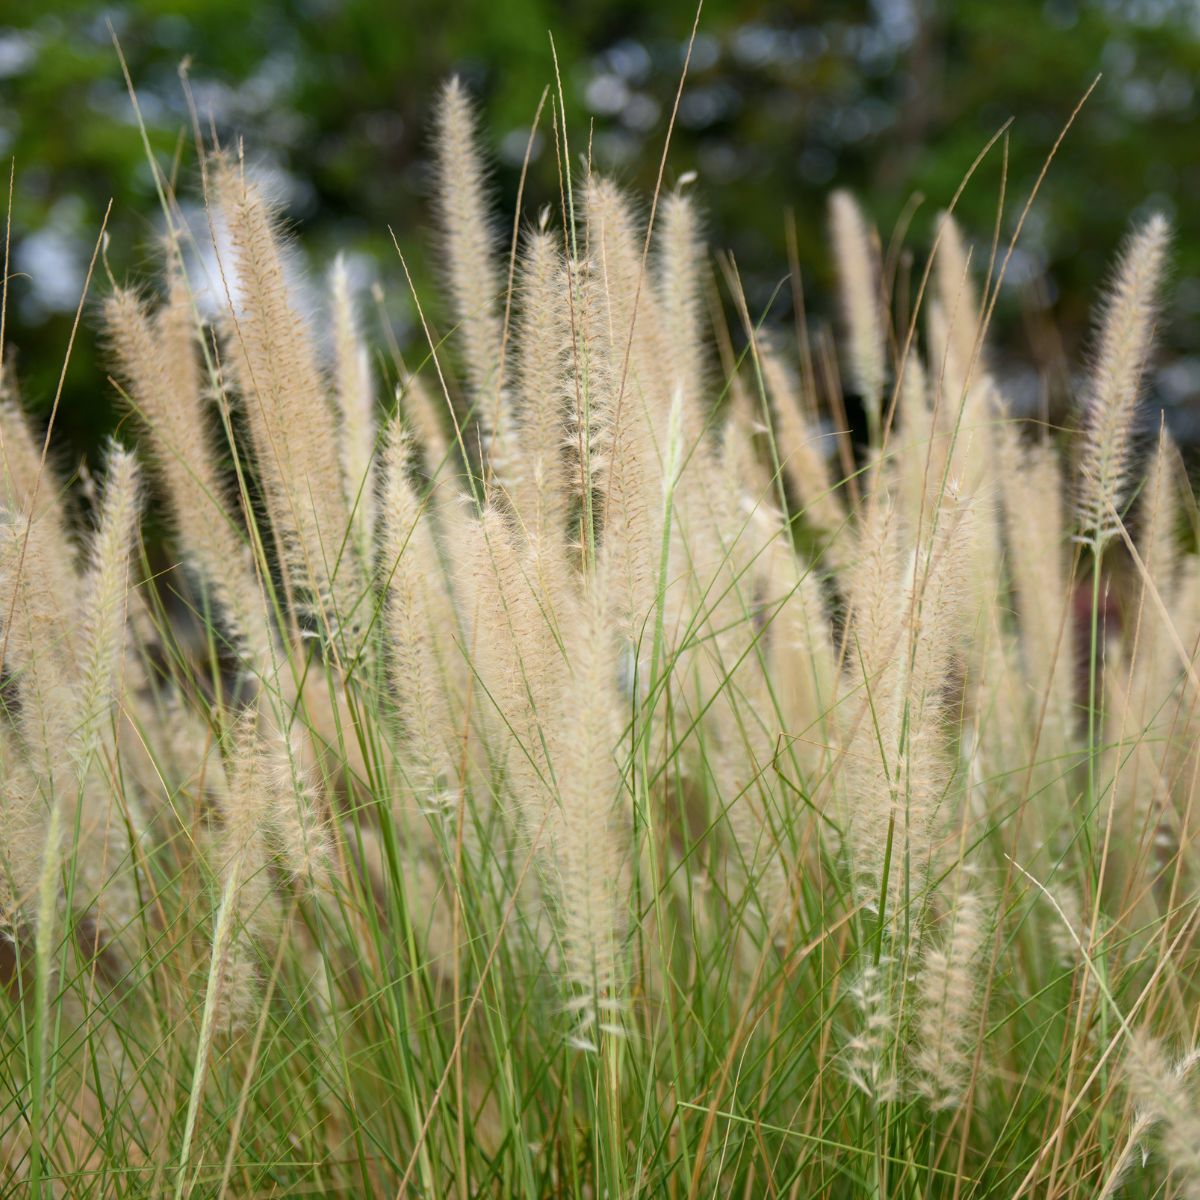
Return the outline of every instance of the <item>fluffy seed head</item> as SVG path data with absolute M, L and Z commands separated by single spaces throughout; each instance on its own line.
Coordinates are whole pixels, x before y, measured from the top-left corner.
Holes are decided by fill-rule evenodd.
M 333 359 L 334 391 L 338 409 L 339 446 L 346 502 L 351 512 L 360 554 L 368 560 L 373 542 L 375 519 L 375 484 L 373 466 L 376 433 L 375 422 L 375 402 L 368 352 L 359 334 L 345 259 L 338 255 L 330 276 L 331 310 L 333 333 Z
M 830 196 L 830 230 L 838 275 L 843 321 L 847 336 L 847 356 L 851 382 L 862 398 L 865 407 L 876 423 L 879 419 L 884 387 L 885 357 L 885 340 L 878 269 L 870 230 L 857 202 L 849 192 L 838 190 Z
M 913 1064 L 917 1073 L 917 1088 L 935 1111 L 951 1108 L 962 1102 L 969 1077 L 976 1030 L 980 984 L 980 961 L 985 932 L 982 902 L 975 892 L 965 889 L 956 898 L 948 920 L 952 924 L 941 943 L 927 950 L 918 981 L 920 1004 L 918 1020 L 918 1043 Z
M 935 261 L 937 293 L 941 309 L 948 323 L 948 336 L 958 372 L 965 376 L 975 356 L 980 320 L 972 267 L 960 227 L 952 214 L 941 213 L 938 230 L 939 242 Z
M 444 90 L 437 114 L 436 133 L 437 197 L 441 213 L 450 295 L 459 327 L 468 382 L 471 386 L 477 417 L 486 439 L 499 427 L 501 383 L 499 375 L 502 328 L 499 303 L 500 279 L 495 263 L 485 195 L 484 174 L 470 100 L 459 78 L 453 78 Z
M 271 522 L 280 541 L 291 584 L 305 605 L 319 633 L 353 653 L 364 614 L 365 579 L 346 504 L 334 416 L 315 357 L 313 333 L 298 312 L 286 278 L 282 248 L 273 212 L 259 187 L 239 167 L 218 156 L 212 173 L 219 210 L 227 228 L 232 249 L 232 273 L 239 284 L 229 321 L 228 349 L 266 493 Z
M 1133 433 L 1142 377 L 1149 357 L 1170 233 L 1166 217 L 1156 213 L 1128 236 L 1119 257 L 1113 282 L 1099 313 L 1095 362 L 1084 395 L 1082 444 L 1079 454 L 1079 481 L 1076 507 L 1081 536 L 1101 546 L 1117 534 L 1117 512 L 1127 496 Z

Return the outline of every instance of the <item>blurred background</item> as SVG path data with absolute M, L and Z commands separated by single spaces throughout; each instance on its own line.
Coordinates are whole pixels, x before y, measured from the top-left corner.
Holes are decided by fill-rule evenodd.
M 198 201 L 198 173 L 178 67 L 186 56 L 200 114 L 228 144 L 243 135 L 248 155 L 270 175 L 317 279 L 339 248 L 348 252 L 356 280 L 384 284 L 388 315 L 402 342 L 415 340 L 406 286 L 386 229 L 392 225 L 425 294 L 435 279 L 428 199 L 429 125 L 438 86 L 452 71 L 463 75 L 479 100 L 500 213 L 511 219 L 528 131 L 543 88 L 553 80 L 550 33 L 560 60 L 573 153 L 591 144 L 598 164 L 646 194 L 652 189 L 694 11 L 690 0 L 141 0 L 128 3 L 6 0 L 0 18 L 0 160 L 16 160 L 6 358 L 15 353 L 26 403 L 45 412 L 52 400 L 91 251 L 110 196 L 108 263 L 118 279 L 152 280 L 161 215 L 108 26 L 114 28 L 129 63 L 155 154 L 183 197 Z M 1027 403 L 1062 404 L 1070 388 L 1065 365 L 1085 354 L 1091 303 L 1130 218 L 1160 207 L 1177 226 L 1176 265 L 1154 390 L 1183 441 L 1200 431 L 1200 124 L 1200 7 L 1195 0 L 881 0 L 705 1 L 665 180 L 694 171 L 712 245 L 736 260 L 753 311 L 791 329 L 793 292 L 787 277 L 792 226 L 810 322 L 828 321 L 833 311 L 824 200 L 834 184 L 854 188 L 888 242 L 903 219 L 919 266 L 935 219 L 986 142 L 1010 116 L 1003 232 L 1007 238 L 1059 129 L 1097 74 L 1104 75 L 1050 169 L 1009 268 L 993 332 L 1010 388 Z M 99 271 L 86 331 L 72 352 L 56 434 L 66 456 L 91 456 L 117 418 L 95 333 L 95 299 L 107 285 Z M 970 182 L 957 210 L 985 262 L 1000 195 L 1005 149 L 999 142 Z M 527 221 L 559 193 L 546 109 L 523 206 Z

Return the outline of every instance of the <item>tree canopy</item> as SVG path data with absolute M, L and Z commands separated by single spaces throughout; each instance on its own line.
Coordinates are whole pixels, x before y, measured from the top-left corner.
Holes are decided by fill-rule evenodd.
M 126 56 L 154 155 L 192 204 L 201 196 L 194 142 L 179 73 L 185 62 L 202 124 L 263 168 L 322 271 L 338 248 L 349 252 L 356 277 L 388 282 L 387 308 L 402 337 L 412 318 L 388 227 L 413 263 L 418 287 L 429 280 L 428 125 L 438 87 L 453 72 L 463 76 L 476 96 L 495 158 L 496 212 L 511 215 L 532 117 L 559 61 L 571 149 L 641 190 L 652 190 L 695 12 L 689 1 L 531 0 L 381 3 L 377 0 L 141 0 L 98 11 L 88 0 L 18 1 L 0 40 L 0 148 L 16 163 L 7 344 L 20 350 L 19 372 L 30 404 L 45 409 L 52 399 L 88 261 L 109 199 L 114 200 L 104 261 L 92 291 L 102 292 L 104 267 L 124 282 L 152 275 L 162 217 L 112 37 Z M 1089 300 L 1130 217 L 1158 207 L 1175 222 L 1177 269 L 1165 333 L 1169 364 L 1158 385 L 1173 404 L 1195 395 L 1200 365 L 1179 355 L 1200 325 L 1200 239 L 1192 197 L 1200 191 L 1200 163 L 1194 153 L 1200 49 L 1200 17 L 1190 0 L 1008 0 L 1002 5 L 886 0 L 861 3 L 708 0 L 703 9 L 667 160 L 666 184 L 694 170 L 711 240 L 737 268 L 754 314 L 790 324 L 794 291 L 786 282 L 791 227 L 811 317 L 831 309 L 824 195 L 836 184 L 856 190 L 888 243 L 903 219 L 919 257 L 936 219 L 989 139 L 1006 128 L 962 193 L 957 210 L 984 267 L 997 221 L 1005 243 L 1055 140 L 1094 78 L 1101 79 L 1057 153 L 1009 266 L 993 337 L 1045 377 L 1087 340 Z M 80 337 L 66 377 L 57 430 L 76 454 L 89 454 L 115 419 L 102 350 Z M 523 207 L 527 222 L 559 195 L 549 104 L 543 111 Z M 1054 321 L 1025 319 L 1040 308 Z

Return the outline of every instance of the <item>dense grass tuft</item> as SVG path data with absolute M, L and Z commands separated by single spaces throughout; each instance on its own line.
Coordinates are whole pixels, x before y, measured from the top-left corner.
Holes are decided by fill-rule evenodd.
M 1184 549 L 1198 514 L 1167 433 L 1147 447 L 1134 436 L 1168 250 L 1167 223 L 1156 215 L 1131 233 L 1103 305 L 1077 434 L 1060 436 L 1012 418 L 985 339 L 1004 249 L 976 252 L 944 213 L 921 297 L 894 294 L 874 230 L 849 194 L 831 198 L 831 243 L 842 278 L 845 371 L 867 420 L 863 445 L 846 430 L 837 363 L 766 335 L 735 293 L 743 329 L 714 320 L 697 207 L 683 187 L 661 197 L 649 232 L 629 195 L 599 175 L 563 180 L 564 213 L 520 233 L 511 269 L 493 231 L 470 103 L 456 83 L 441 97 L 437 172 L 447 299 L 444 337 L 423 299 L 424 345 L 376 359 L 344 264 L 333 264 L 322 311 L 304 316 L 276 214 L 240 158 L 214 152 L 204 166 L 211 244 L 195 247 L 168 188 L 161 290 L 109 289 L 104 330 L 141 452 L 113 446 L 102 482 L 62 486 L 6 379 L 0 409 L 0 933 L 0 1183 L 12 1195 L 995 1196 L 1200 1195 L 1196 1101 L 1200 560 Z M 175 571 L 157 576 L 139 550 L 140 512 L 151 502 L 167 513 Z

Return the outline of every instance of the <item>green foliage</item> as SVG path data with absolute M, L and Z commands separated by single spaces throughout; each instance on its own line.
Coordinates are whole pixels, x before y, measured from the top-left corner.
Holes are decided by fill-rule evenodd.
M 585 153 L 591 133 L 596 161 L 646 192 L 652 186 L 694 9 L 684 0 L 652 4 L 590 0 L 565 7 L 543 0 L 381 3 L 377 0 L 188 0 L 139 0 L 98 11 L 89 1 L 10 4 L 1 55 L 0 148 L 16 160 L 15 265 L 40 277 L 13 279 L 7 341 L 26 355 L 29 399 L 45 413 L 54 392 L 81 276 L 107 200 L 113 198 L 111 266 L 118 277 L 141 278 L 156 258 L 155 198 L 104 17 L 111 20 L 130 63 L 156 153 L 188 179 L 197 172 L 177 66 L 187 56 L 204 121 L 210 106 L 226 144 L 245 134 L 253 154 L 285 171 L 288 208 L 320 261 L 338 247 L 378 264 L 390 254 L 389 224 L 414 263 L 419 284 L 430 282 L 417 215 L 425 198 L 429 99 L 451 71 L 463 71 L 481 102 L 501 160 L 494 179 L 506 212 L 513 211 L 521 151 L 542 89 L 554 81 L 548 34 L 558 45 L 575 153 Z M 926 197 L 913 230 L 923 237 L 986 140 L 1011 116 L 1007 185 L 1010 196 L 1025 195 L 1066 115 L 1099 72 L 1105 75 L 1055 163 L 1011 274 L 1049 306 L 1071 356 L 1086 335 L 1088 292 L 1130 212 L 1152 203 L 1177 222 L 1178 302 L 1170 324 L 1178 347 L 1190 344 L 1199 320 L 1200 231 L 1190 198 L 1200 192 L 1200 168 L 1193 153 L 1200 47 L 1190 0 L 1127 6 L 1093 0 L 1006 0 L 1004 4 L 854 3 L 811 0 L 799 6 L 708 0 L 667 175 L 698 169 L 704 182 L 711 242 L 733 252 L 755 312 L 772 302 L 772 320 L 790 321 L 791 290 L 779 287 L 791 213 L 801 262 L 823 262 L 823 195 L 832 179 L 856 189 L 887 237 L 914 191 Z M 113 421 L 99 359 L 81 344 L 68 374 L 60 430 L 74 457 L 92 453 Z M 1051 382 L 1056 408 L 1064 399 L 1055 340 L 1030 338 L 1022 312 L 1006 295 L 992 336 L 1019 348 Z M 961 199 L 962 224 L 982 235 L 992 227 L 1001 172 L 999 148 Z M 543 136 L 526 196 L 525 219 L 558 197 L 552 141 Z M 31 236 L 48 231 L 67 261 L 29 254 Z M 407 296 L 399 290 L 388 301 L 401 332 L 412 328 Z M 830 282 L 819 266 L 815 295 Z

